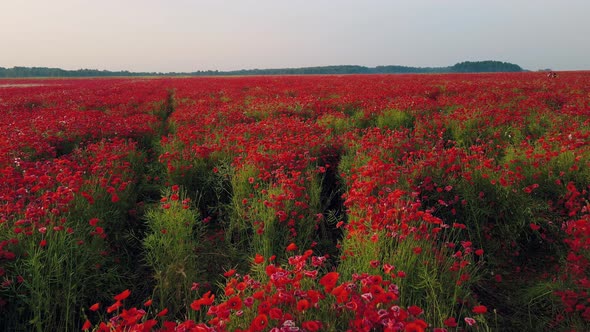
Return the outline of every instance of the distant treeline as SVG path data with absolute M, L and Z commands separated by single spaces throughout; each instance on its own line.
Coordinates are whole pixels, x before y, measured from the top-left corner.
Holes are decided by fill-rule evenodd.
M 497 61 L 466 61 L 447 67 L 412 67 L 395 65 L 371 67 L 352 65 L 346 65 L 311 67 L 297 68 L 265 69 L 247 69 L 231 71 L 216 71 L 211 70 L 179 73 L 175 72 L 144 72 L 114 71 L 87 69 L 67 70 L 57 68 L 35 67 L 20 67 L 6 68 L 0 67 L 0 77 L 8 78 L 27 77 L 104 77 L 127 76 L 220 76 L 253 75 L 297 75 L 320 74 L 396 74 L 419 73 L 465 73 L 488 72 L 519 72 L 524 70 L 519 65 Z
M 125 76 L 130 76 L 161 75 L 157 73 L 137 73 L 126 71 L 113 71 L 89 69 L 67 70 L 58 68 L 36 67 L 20 67 L 6 68 L 0 67 L 0 77 L 11 78 L 42 77 L 102 77 Z

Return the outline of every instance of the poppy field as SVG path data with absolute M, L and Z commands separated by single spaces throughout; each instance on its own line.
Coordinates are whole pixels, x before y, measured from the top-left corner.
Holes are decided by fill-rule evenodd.
M 532 73 L 472 74 L 69 79 L 0 80 L 0 330 L 13 331 L 457 331 L 590 330 L 590 72 L 562 72 L 556 77 Z

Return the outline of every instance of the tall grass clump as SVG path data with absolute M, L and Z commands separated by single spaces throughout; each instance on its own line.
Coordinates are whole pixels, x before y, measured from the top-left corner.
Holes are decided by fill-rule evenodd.
M 98 236 L 91 236 L 90 226 L 77 228 L 76 233 L 57 226 L 55 227 L 43 227 L 37 230 L 31 235 L 18 235 L 19 249 L 17 258 L 11 268 L 23 279 L 9 285 L 8 291 L 17 295 L 9 305 L 9 312 L 14 309 L 13 314 L 4 316 L 2 325 L 7 329 L 35 331 L 59 330 L 64 331 L 78 330 L 80 325 L 79 308 L 96 299 L 96 293 L 121 283 L 114 268 L 108 264 L 110 258 L 105 256 L 105 242 Z M 65 218 L 54 224 L 60 225 Z
M 124 287 L 132 283 L 133 270 L 127 245 L 130 225 L 126 223 L 130 208 L 135 201 L 134 189 L 137 178 L 141 171 L 142 154 L 135 150 L 135 144 L 130 141 L 113 139 L 91 144 L 75 150 L 69 156 L 47 162 L 57 166 L 58 173 L 45 172 L 46 191 L 29 196 L 28 212 L 3 225 L 14 224 L 13 232 L 3 232 L 0 241 L 7 235 L 16 258 L 8 262 L 2 272 L 12 276 L 18 276 L 17 282 L 7 282 L 8 287 L 0 290 L 11 300 L 7 310 L 5 325 L 9 330 L 29 330 L 44 331 L 50 329 L 66 331 L 79 329 L 79 309 L 102 297 L 102 291 L 114 287 Z M 77 167 L 88 169 L 85 173 L 77 171 Z
M 385 128 L 389 129 L 394 130 L 402 128 L 412 129 L 414 128 L 415 118 L 413 115 L 406 111 L 406 112 L 394 109 L 390 109 L 385 111 L 380 115 L 376 117 L 376 126 L 380 128 Z
M 219 177 L 223 174 L 218 174 L 217 170 L 228 164 L 229 156 L 220 151 L 211 151 L 206 148 L 201 152 L 194 152 L 200 148 L 195 145 L 192 147 L 177 139 L 172 139 L 164 138 L 161 143 L 159 161 L 165 168 L 165 182 L 170 185 L 176 184 L 185 188 L 186 193 L 198 206 L 200 213 L 205 216 L 211 215 L 213 209 L 221 204 L 225 204 L 229 196 L 226 191 L 230 188 L 227 179 Z
M 160 307 L 166 307 L 171 315 L 180 318 L 182 313 L 191 313 L 190 304 L 194 296 L 191 289 L 194 282 L 204 280 L 203 269 L 198 252 L 203 243 L 204 230 L 202 221 L 198 212 L 187 197 L 183 190 L 174 185 L 171 190 L 165 191 L 160 205 L 148 210 L 145 216 L 148 232 L 143 241 L 143 245 L 145 253 L 145 262 L 153 271 L 153 276 L 155 285 L 153 289 L 153 298 Z
M 384 277 L 392 277 L 399 289 L 399 302 L 401 306 L 416 305 L 424 309 L 424 318 L 434 326 L 443 326 L 445 320 L 451 317 L 457 318 L 470 316 L 470 308 L 476 304 L 471 288 L 478 281 L 479 271 L 475 250 L 469 242 L 458 244 L 450 239 L 446 241 L 441 238 L 438 242 L 422 238 L 416 234 L 405 237 L 396 237 L 384 231 L 376 231 L 371 236 L 347 232 L 342 243 L 343 256 L 337 270 L 345 278 L 350 278 L 360 271 L 371 271 Z M 477 318 L 484 327 L 487 323 L 482 317 Z
M 244 165 L 234 171 L 231 177 L 232 193 L 229 215 L 230 219 L 226 231 L 226 238 L 233 245 L 249 255 L 258 254 L 268 257 L 275 255 L 279 259 L 285 257 L 285 248 L 292 243 L 301 249 L 309 248 L 318 236 L 319 224 L 323 216 L 322 189 L 323 174 L 314 172 L 311 168 L 301 172 L 293 172 L 277 173 L 275 178 L 264 180 L 259 177 L 259 171 L 252 165 Z
M 343 114 L 337 114 L 327 114 L 323 115 L 316 120 L 316 123 L 320 126 L 331 130 L 332 134 L 336 137 L 350 130 L 354 126 L 354 122 L 347 117 Z

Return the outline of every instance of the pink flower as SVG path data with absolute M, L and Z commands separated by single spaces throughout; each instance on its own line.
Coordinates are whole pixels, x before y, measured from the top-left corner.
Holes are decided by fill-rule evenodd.
M 469 326 L 472 326 L 476 324 L 476 320 L 472 318 L 468 317 L 465 317 L 464 320 Z

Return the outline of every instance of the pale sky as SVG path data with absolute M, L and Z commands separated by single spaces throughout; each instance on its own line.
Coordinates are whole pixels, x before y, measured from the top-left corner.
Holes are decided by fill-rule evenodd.
M 531 70 L 550 68 L 557 70 L 590 69 L 590 0 L 410 0 L 406 1 L 390 0 L 239 0 L 231 1 L 181 0 L 0 0 L 0 67 L 27 66 L 58 67 L 66 69 L 83 68 L 156 72 L 298 67 L 348 64 L 370 66 L 382 65 L 445 66 L 468 60 L 495 60 L 512 62 Z

